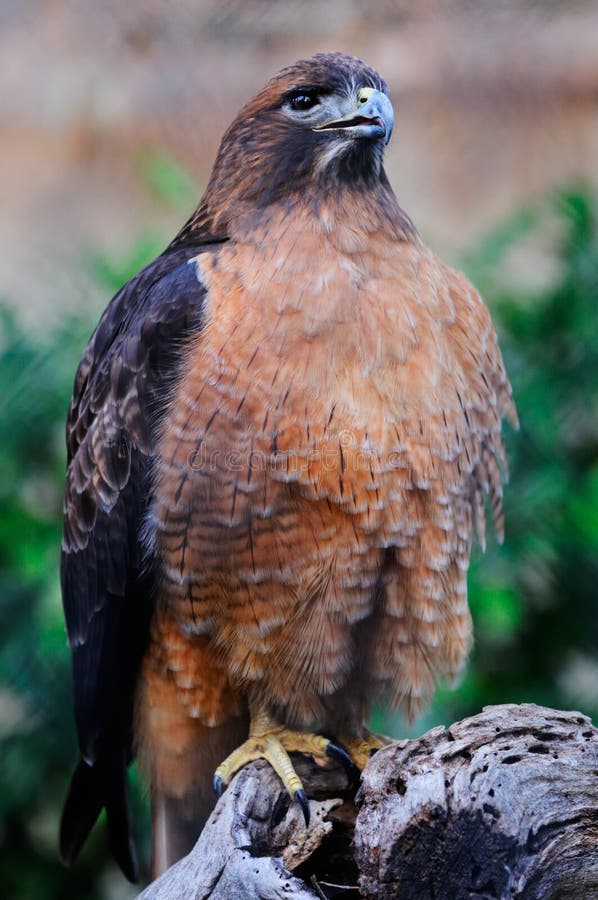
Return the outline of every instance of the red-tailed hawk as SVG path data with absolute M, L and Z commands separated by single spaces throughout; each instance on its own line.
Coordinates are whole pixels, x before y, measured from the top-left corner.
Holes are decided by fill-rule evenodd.
M 381 160 L 393 126 L 393 110 L 382 77 L 359 60 L 333 53 L 304 60 L 282 71 L 243 109 L 224 136 L 205 196 L 195 213 L 166 251 L 122 288 L 106 309 L 79 365 L 67 426 L 68 458 L 62 567 L 64 604 L 73 662 L 75 707 L 81 757 L 66 801 L 61 828 L 61 857 L 71 862 L 104 806 L 114 855 L 129 879 L 137 873 L 127 803 L 127 765 L 138 754 L 151 786 L 156 873 L 190 849 L 212 804 L 212 776 L 219 790 L 249 759 L 267 758 L 308 815 L 309 805 L 287 752 L 348 756 L 361 767 L 380 739 L 366 731 L 371 702 L 384 696 L 411 715 L 430 699 L 437 679 L 453 679 L 461 670 L 472 639 L 465 580 L 474 528 L 484 540 L 484 494 L 488 494 L 498 532 L 502 536 L 501 416 L 516 422 L 511 393 L 488 312 L 473 287 L 426 248 L 390 188 Z

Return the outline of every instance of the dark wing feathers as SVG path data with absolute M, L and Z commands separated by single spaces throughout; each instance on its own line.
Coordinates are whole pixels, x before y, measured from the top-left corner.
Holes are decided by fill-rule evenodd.
M 134 882 L 138 877 L 136 861 L 130 826 L 131 820 L 126 779 L 126 762 L 112 759 L 108 765 L 101 764 L 91 767 L 81 760 L 75 769 L 64 806 L 61 824 L 60 838 L 61 856 L 66 863 L 72 861 L 78 854 L 103 807 L 106 807 L 109 824 L 109 838 L 111 850 L 115 859 L 128 879 Z
M 196 264 L 189 261 L 190 249 L 170 249 L 124 286 L 107 307 L 79 364 L 67 421 L 67 467 L 61 573 L 64 609 L 72 654 L 76 722 L 82 759 L 73 777 L 61 824 L 61 855 L 67 863 L 75 857 L 102 806 L 106 806 L 109 828 L 117 859 L 128 877 L 134 876 L 135 862 L 129 835 L 125 769 L 131 757 L 132 708 L 136 677 L 145 645 L 151 612 L 151 567 L 143 566 L 138 533 L 148 501 L 154 434 L 169 395 L 186 339 L 202 327 L 205 288 L 198 280 Z

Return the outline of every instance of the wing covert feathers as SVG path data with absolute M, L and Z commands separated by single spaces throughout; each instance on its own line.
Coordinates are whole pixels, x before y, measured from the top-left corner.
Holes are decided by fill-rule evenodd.
M 63 857 L 70 862 L 78 851 L 102 806 L 106 807 L 114 855 L 129 879 L 135 875 L 126 792 L 126 765 L 132 756 L 133 708 L 135 687 L 148 634 L 152 598 L 150 567 L 145 568 L 138 535 L 150 493 L 149 480 L 155 434 L 188 335 L 201 327 L 204 289 L 198 280 L 196 264 L 189 265 L 183 252 L 161 256 L 126 285 L 111 301 L 93 334 L 78 369 L 67 422 L 68 465 L 66 479 L 61 570 L 64 610 L 73 660 L 74 702 L 81 758 L 73 779 L 63 814 L 61 844 Z

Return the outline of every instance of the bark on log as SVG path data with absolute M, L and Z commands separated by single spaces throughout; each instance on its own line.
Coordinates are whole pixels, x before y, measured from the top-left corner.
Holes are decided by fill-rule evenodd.
M 435 728 L 416 741 L 399 742 L 381 752 L 366 768 L 360 793 L 362 804 L 356 828 L 356 856 L 361 875 L 361 890 L 364 897 L 449 900 L 457 898 L 520 898 L 524 900 L 563 900 L 567 898 L 598 898 L 598 733 L 586 716 L 529 705 L 488 707 L 481 714 L 447 728 Z
M 356 808 L 353 799 L 357 785 L 336 765 L 325 771 L 299 756 L 295 762 L 310 798 L 312 822 L 306 830 L 298 804 L 290 803 L 270 766 L 259 761 L 241 770 L 222 797 L 193 851 L 144 891 L 138 900 L 298 898 L 395 898 L 415 900 L 598 900 L 598 732 L 586 716 L 525 704 L 488 707 L 480 714 L 449 727 L 436 727 L 417 740 L 398 741 L 378 752 L 364 771 Z

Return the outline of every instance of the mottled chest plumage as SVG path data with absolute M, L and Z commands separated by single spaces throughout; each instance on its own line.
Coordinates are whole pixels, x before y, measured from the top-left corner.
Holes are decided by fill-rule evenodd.
M 326 238 L 310 225 L 292 236 L 275 244 L 243 242 L 200 258 L 198 273 L 208 289 L 209 304 L 205 330 L 188 349 L 185 366 L 163 427 L 159 448 L 152 516 L 161 562 L 165 601 L 184 632 L 203 636 L 224 655 L 230 683 L 267 682 L 270 697 L 285 696 L 287 719 L 290 678 L 309 698 L 298 718 L 309 718 L 320 699 L 343 687 L 358 661 L 371 685 L 386 682 L 400 701 L 405 691 L 400 656 L 433 652 L 439 661 L 422 663 L 424 686 L 411 671 L 409 693 L 428 695 L 435 673 L 457 671 L 470 639 L 465 584 L 474 509 L 481 504 L 480 476 L 498 489 L 501 477 L 483 449 L 499 428 L 498 395 L 480 355 L 462 352 L 467 340 L 463 314 L 474 315 L 487 341 L 485 311 L 476 295 L 460 292 L 439 277 L 437 260 L 415 243 L 390 245 L 385 235 L 343 229 Z M 376 632 L 365 657 L 356 651 L 355 624 L 365 621 Z M 316 270 L 308 263 L 317 253 L 321 262 Z
M 258 248 L 253 244 L 240 245 L 201 259 L 201 278 L 208 287 L 209 304 L 206 328 L 188 351 L 186 364 L 163 429 L 160 445 L 154 518 L 163 544 L 165 571 L 178 579 L 215 575 L 252 582 L 303 578 L 298 573 L 323 564 L 326 540 L 333 542 L 336 557 L 346 555 L 338 530 L 349 529 L 352 554 L 381 549 L 403 530 L 414 530 L 404 522 L 405 492 L 430 480 L 428 470 L 435 465 L 429 443 L 430 419 L 420 422 L 418 416 L 431 412 L 436 401 L 419 387 L 403 385 L 406 364 L 413 364 L 421 350 L 413 325 L 406 327 L 397 295 L 402 261 L 398 251 L 394 260 L 341 251 L 330 242 L 317 248 L 328 276 L 308 268 L 319 237 L 312 231 L 296 235 L 292 254 L 285 254 L 284 244 Z M 184 529 L 185 541 L 176 560 L 167 550 L 171 535 Z M 424 394 L 427 409 L 420 408 L 417 391 Z

